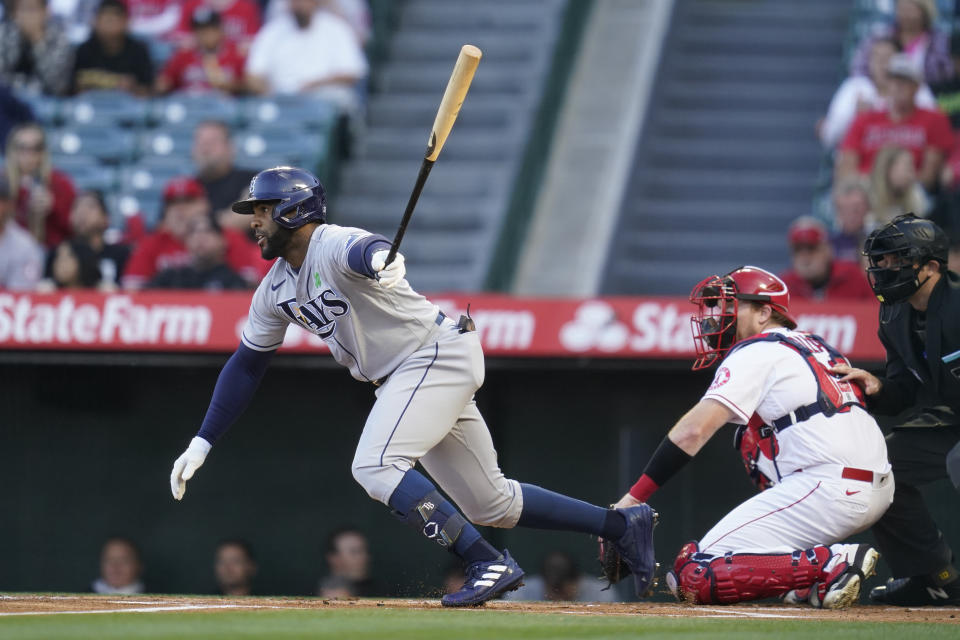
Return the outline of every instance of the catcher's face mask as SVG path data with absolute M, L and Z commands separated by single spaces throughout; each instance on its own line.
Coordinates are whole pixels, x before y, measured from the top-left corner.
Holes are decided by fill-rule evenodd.
M 690 320 L 697 356 L 692 368 L 696 370 L 707 368 L 719 362 L 736 341 L 736 330 L 738 307 L 735 284 L 730 277 L 711 276 L 699 283 L 693 290 L 690 296 L 690 301 L 697 306 L 697 311 Z

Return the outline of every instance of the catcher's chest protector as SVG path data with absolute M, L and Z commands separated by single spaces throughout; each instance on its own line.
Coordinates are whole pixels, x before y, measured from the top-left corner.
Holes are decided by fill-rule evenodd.
M 739 342 L 731 352 L 756 342 L 778 342 L 795 351 L 802 357 L 813 374 L 817 384 L 817 398 L 815 402 L 798 408 L 786 415 L 774 420 L 769 426 L 755 413 L 747 425 L 740 426 L 736 431 L 734 445 L 740 452 L 749 475 L 759 489 L 767 489 L 771 480 L 758 470 L 757 463 L 761 455 L 773 461 L 777 474 L 777 481 L 781 479 L 779 470 L 776 466 L 776 457 L 779 452 L 776 436 L 777 432 L 822 413 L 826 417 L 849 411 L 851 406 L 865 407 L 863 391 L 857 385 L 839 381 L 826 367 L 850 363 L 846 358 L 821 338 L 813 334 L 803 334 L 799 336 L 787 336 L 780 333 L 769 333 Z M 818 353 L 825 353 L 830 357 L 826 364 L 816 357 Z

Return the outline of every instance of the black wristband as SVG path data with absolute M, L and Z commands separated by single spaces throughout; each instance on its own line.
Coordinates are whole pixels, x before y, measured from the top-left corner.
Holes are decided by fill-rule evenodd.
M 662 441 L 649 460 L 643 473 L 661 487 L 687 463 L 693 458 L 681 449 L 666 436 Z

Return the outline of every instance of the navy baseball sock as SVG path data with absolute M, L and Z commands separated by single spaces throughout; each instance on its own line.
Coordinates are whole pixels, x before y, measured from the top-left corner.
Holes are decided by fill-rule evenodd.
M 468 563 L 497 560 L 502 553 L 485 541 L 475 527 L 464 518 L 449 501 L 444 498 L 427 478 L 415 470 L 409 469 L 389 499 L 389 505 L 400 518 L 418 529 L 427 537 L 433 539 Z
M 619 539 L 626 530 L 626 520 L 617 510 L 603 508 L 529 484 L 522 483 L 523 508 L 517 526 L 543 529 L 576 531 L 595 535 L 612 540 Z

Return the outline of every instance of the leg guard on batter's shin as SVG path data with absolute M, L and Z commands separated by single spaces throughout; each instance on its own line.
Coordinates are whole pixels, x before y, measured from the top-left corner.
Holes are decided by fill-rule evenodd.
M 771 554 L 729 553 L 719 556 L 699 552 L 696 543 L 689 543 L 682 548 L 667 583 L 678 599 L 698 604 L 727 604 L 778 596 L 792 589 L 805 588 L 822 579 L 824 566 L 832 556 L 830 550 L 823 546 L 781 554 Z
M 442 510 L 441 505 L 449 504 L 446 500 L 438 491 L 434 490 L 419 500 L 408 513 L 394 511 L 395 515 L 403 521 L 418 529 L 428 538 L 436 541 L 440 546 L 451 549 L 456 542 L 467 523 L 465 518 L 459 513 L 451 508 Z

